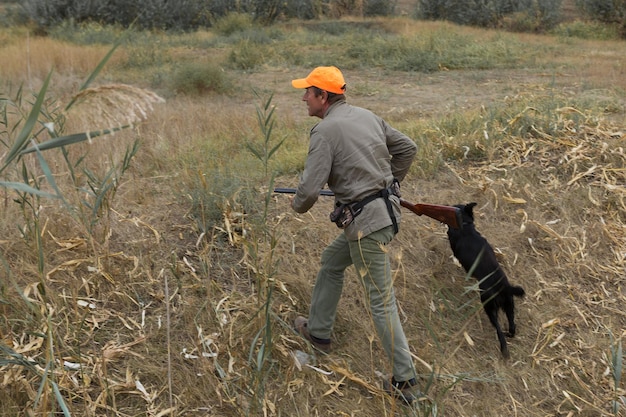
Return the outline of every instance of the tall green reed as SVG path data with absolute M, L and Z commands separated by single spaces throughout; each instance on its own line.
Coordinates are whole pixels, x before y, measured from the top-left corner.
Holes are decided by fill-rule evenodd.
M 265 403 L 265 386 L 275 364 L 271 356 L 273 344 L 273 322 L 275 318 L 272 308 L 272 298 L 276 283 L 274 278 L 280 261 L 276 259 L 276 250 L 279 239 L 275 230 L 268 225 L 268 216 L 274 182 L 275 174 L 270 174 L 270 161 L 272 157 L 284 142 L 284 138 L 274 143 L 273 132 L 275 121 L 275 108 L 272 104 L 272 94 L 256 108 L 258 125 L 262 135 L 262 143 L 247 142 L 247 148 L 263 165 L 268 190 L 264 199 L 264 210 L 251 235 L 246 241 L 247 254 L 250 258 L 252 267 L 256 280 L 256 285 L 259 307 L 254 316 L 258 318 L 260 326 L 251 343 L 249 352 L 248 361 L 252 371 L 250 385 L 253 389 L 252 408 L 248 411 L 259 412 Z M 255 95 L 261 99 L 260 95 L 255 91 Z
M 23 238 L 31 248 L 37 262 L 38 284 L 29 286 L 31 292 L 36 294 L 36 299 L 29 299 L 12 274 L 5 259 L 6 273 L 30 315 L 25 321 L 30 337 L 42 338 L 42 357 L 37 363 L 43 371 L 9 347 L 0 342 L 0 364 L 18 366 L 40 378 L 40 383 L 32 402 L 33 412 L 44 414 L 60 410 L 65 417 L 71 416 L 70 408 L 59 388 L 55 368 L 61 360 L 56 346 L 63 346 L 62 336 L 53 331 L 58 307 L 46 279 L 46 267 L 43 218 L 41 209 L 47 199 L 61 200 L 61 206 L 77 220 L 94 245 L 94 225 L 107 213 L 121 175 L 129 168 L 131 161 L 137 150 L 137 142 L 127 150 L 119 167 L 116 162 L 103 176 L 81 165 L 86 161 L 86 155 L 70 158 L 67 146 L 90 140 L 130 127 L 134 124 L 119 124 L 112 128 L 64 135 L 65 115 L 78 102 L 77 98 L 88 89 L 118 46 L 119 41 L 111 49 L 88 77 L 72 100 L 62 110 L 48 94 L 52 72 L 45 79 L 40 90 L 32 95 L 32 100 L 19 88 L 13 98 L 0 96 L 0 147 L 5 147 L 4 157 L 0 163 L 0 186 L 5 192 L 5 207 L 9 204 L 9 194 L 15 195 L 11 200 L 19 205 L 24 222 L 24 226 L 18 226 Z M 58 184 L 43 153 L 54 149 L 60 150 L 73 180 L 69 191 Z M 80 167 L 87 178 L 87 189 L 80 186 L 75 171 Z M 85 193 L 90 197 L 75 202 L 69 197 L 73 194 Z
M 273 93 L 265 101 L 261 106 L 257 105 L 256 110 L 257 119 L 259 128 L 262 134 L 262 143 L 256 143 L 250 140 L 246 144 L 247 149 L 258 159 L 262 162 L 266 179 L 268 175 L 270 167 L 270 160 L 274 154 L 283 144 L 286 138 L 282 138 L 276 144 L 272 143 L 273 137 L 273 129 L 275 125 L 275 109 L 272 105 Z M 258 92 L 254 89 L 254 94 L 259 98 L 261 98 Z
M 234 246 L 242 244 L 245 253 L 244 262 L 253 278 L 256 306 L 249 319 L 248 325 L 252 330 L 252 337 L 249 343 L 247 359 L 247 372 L 244 378 L 231 378 L 229 369 L 222 367 L 217 360 L 213 364 L 216 374 L 221 381 L 224 393 L 231 399 L 243 395 L 247 398 L 236 410 L 242 415 L 260 415 L 266 411 L 268 400 L 266 386 L 277 366 L 276 360 L 271 357 L 274 344 L 274 323 L 277 318 L 274 312 L 273 298 L 277 283 L 275 277 L 279 262 L 276 258 L 279 237 L 268 221 L 275 175 L 272 171 L 272 159 L 285 140 L 274 139 L 275 109 L 272 103 L 273 94 L 264 99 L 254 90 L 261 103 L 256 106 L 256 115 L 261 138 L 246 140 L 246 148 L 262 165 L 262 174 L 255 177 L 252 173 L 244 178 L 239 176 L 233 170 L 210 167 L 211 173 L 202 168 L 192 175 L 187 194 L 191 198 L 192 212 L 202 236 L 210 236 L 211 241 L 220 233 L 229 235 L 229 243 Z M 253 183 L 264 182 L 263 187 L 269 190 L 263 194 L 263 209 L 258 206 L 259 193 Z M 236 239 L 231 237 L 235 220 L 241 220 L 241 237 Z M 210 260 L 203 260 L 203 269 L 208 271 Z M 198 318 L 210 301 L 198 311 Z M 195 323 L 198 328 L 202 327 L 200 323 Z M 237 212 L 239 217 L 233 217 Z

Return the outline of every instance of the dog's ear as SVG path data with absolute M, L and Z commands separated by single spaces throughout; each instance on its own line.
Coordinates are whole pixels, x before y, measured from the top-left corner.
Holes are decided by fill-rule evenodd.
M 473 209 L 477 204 L 476 202 L 472 202 L 465 205 L 465 210 L 469 215 L 473 217 Z

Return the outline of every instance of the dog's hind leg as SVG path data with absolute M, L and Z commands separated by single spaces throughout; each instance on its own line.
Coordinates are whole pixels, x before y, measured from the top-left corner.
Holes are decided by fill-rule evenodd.
M 516 333 L 516 327 L 514 313 L 514 304 L 512 295 L 505 296 L 505 301 L 502 307 L 506 315 L 508 323 L 508 328 L 507 337 L 514 337 Z
M 484 307 L 486 313 L 491 323 L 496 330 L 498 339 L 499 340 L 501 353 L 504 359 L 509 359 L 509 353 L 506 338 L 500 326 L 498 319 L 498 305 L 490 301 Z

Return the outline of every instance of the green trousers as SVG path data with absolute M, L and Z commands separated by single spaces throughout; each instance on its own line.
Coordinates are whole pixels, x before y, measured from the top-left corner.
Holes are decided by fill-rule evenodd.
M 393 375 L 397 381 L 404 381 L 417 377 L 409 350 L 409 346 L 400 321 L 392 281 L 389 257 L 386 246 L 394 236 L 393 227 L 389 226 L 356 241 L 349 241 L 342 232 L 322 253 L 321 264 L 313 291 L 308 320 L 308 327 L 311 334 L 317 338 L 330 339 L 344 282 L 344 273 L 347 267 L 354 265 L 358 276 L 360 277 L 368 297 L 370 311 L 379 338 L 392 366 Z

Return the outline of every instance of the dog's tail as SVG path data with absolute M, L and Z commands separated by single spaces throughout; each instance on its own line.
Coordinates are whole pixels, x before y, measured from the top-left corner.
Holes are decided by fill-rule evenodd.
M 514 296 L 521 297 L 523 297 L 525 294 L 525 290 L 520 286 L 509 286 L 508 289 L 509 293 Z

